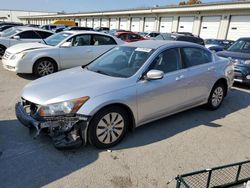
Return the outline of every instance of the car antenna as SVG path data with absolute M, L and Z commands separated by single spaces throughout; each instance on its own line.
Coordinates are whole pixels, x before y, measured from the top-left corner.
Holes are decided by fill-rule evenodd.
M 47 45 L 46 41 L 42 38 L 40 34 L 34 30 L 31 31 L 33 31 L 41 38 L 46 45 Z

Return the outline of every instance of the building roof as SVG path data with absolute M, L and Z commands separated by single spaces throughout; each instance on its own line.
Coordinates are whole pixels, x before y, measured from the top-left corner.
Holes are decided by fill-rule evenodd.
M 79 17 L 87 17 L 94 16 L 92 17 L 109 16 L 123 15 L 140 14 L 149 14 L 156 13 L 154 14 L 163 13 L 174 13 L 179 12 L 177 13 L 184 12 L 182 13 L 192 12 L 196 12 L 198 13 L 202 11 L 209 11 L 224 10 L 222 11 L 229 10 L 237 10 L 250 9 L 250 1 L 226 1 L 222 2 L 210 3 L 205 3 L 193 5 L 183 5 L 181 6 L 177 5 L 173 5 L 161 7 L 151 7 L 143 8 L 131 9 L 113 10 L 109 11 L 87 12 L 68 13 L 62 14 L 63 13 L 57 14 L 44 15 L 26 16 L 21 16 L 18 18 L 22 19 L 26 19 L 53 18 L 62 18 Z

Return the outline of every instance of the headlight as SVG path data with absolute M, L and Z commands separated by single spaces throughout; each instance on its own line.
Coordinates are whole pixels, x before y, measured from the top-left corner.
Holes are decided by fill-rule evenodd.
M 40 116 L 57 116 L 69 114 L 73 114 L 77 112 L 80 108 L 89 98 L 90 97 L 82 97 L 77 99 L 66 101 L 58 103 L 50 104 L 51 105 L 41 106 L 38 111 L 38 112 Z
M 28 52 L 20 52 L 22 53 L 13 54 L 10 59 L 12 60 L 17 59 L 23 59 L 24 57 L 27 53 Z

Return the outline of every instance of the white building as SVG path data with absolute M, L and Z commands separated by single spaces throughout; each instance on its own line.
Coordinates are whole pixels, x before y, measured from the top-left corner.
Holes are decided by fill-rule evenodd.
M 119 10 L 115 11 L 92 12 L 80 13 L 45 15 L 21 16 L 18 18 L 27 23 L 41 24 L 50 23 L 50 21 L 57 19 L 69 19 L 74 20 L 81 26 L 96 27 L 101 26 L 106 27 L 110 27 L 110 29 L 124 29 L 134 31 L 136 32 L 141 31 L 179 32 L 190 32 L 196 35 L 198 35 L 205 39 L 209 38 L 228 39 L 235 40 L 241 37 L 250 37 L 250 1 L 238 1 L 236 2 L 213 3 L 188 6 L 176 6 L 160 7 L 145 9 Z
M 15 10 L 10 10 L 0 9 L 0 21 L 11 22 L 21 22 L 23 21 L 18 18 L 21 16 L 28 16 L 43 15 L 56 14 L 54 13 L 45 12 L 37 11 L 31 11 Z

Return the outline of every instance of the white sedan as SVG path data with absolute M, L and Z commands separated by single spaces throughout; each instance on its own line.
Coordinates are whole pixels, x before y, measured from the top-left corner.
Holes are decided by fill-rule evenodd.
M 42 41 L 53 34 L 53 32 L 44 30 L 43 29 L 30 27 L 24 26 L 15 26 L 17 27 L 12 27 L 2 32 L 1 31 L 0 42 L 0 57 L 2 57 L 4 53 L 7 48 L 16 44 L 22 43 L 35 42 L 40 42 Z
M 106 34 L 97 32 L 89 31 L 69 31 L 65 32 L 61 32 L 53 35 L 44 40 L 44 43 L 33 43 L 19 44 L 14 46 L 7 49 L 2 59 L 3 67 L 9 71 L 13 71 L 17 73 L 33 73 L 38 76 L 44 76 L 56 72 L 56 71 L 73 67 L 87 64 L 105 52 L 109 50 L 115 46 L 124 43 L 124 42 L 117 38 Z

